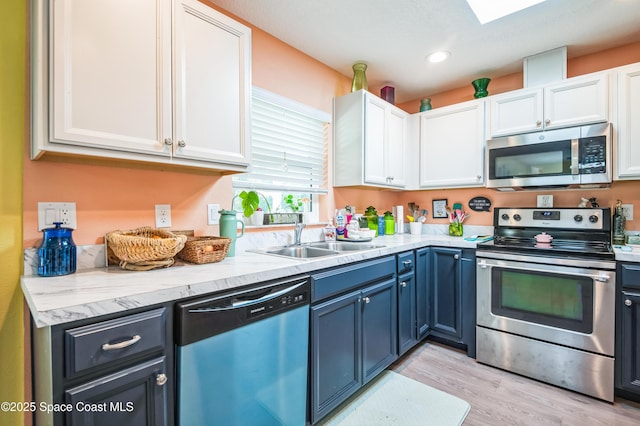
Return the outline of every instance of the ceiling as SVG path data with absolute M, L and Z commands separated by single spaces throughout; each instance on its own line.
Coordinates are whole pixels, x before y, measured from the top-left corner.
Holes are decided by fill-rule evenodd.
M 465 0 L 208 0 L 347 76 L 353 77 L 352 64 L 364 61 L 368 66 L 366 73 L 369 87 L 394 86 L 396 104 L 464 86 L 480 76 L 494 78 L 523 70 L 523 58 L 567 45 L 567 57 L 571 58 L 634 42 L 640 41 L 640 0 L 550 0 L 481 26 Z M 438 50 L 448 50 L 452 56 L 444 63 L 432 64 L 425 60 L 426 55 Z

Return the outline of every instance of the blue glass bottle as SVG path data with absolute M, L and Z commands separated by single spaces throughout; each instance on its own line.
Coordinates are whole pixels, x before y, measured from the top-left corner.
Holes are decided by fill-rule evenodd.
M 76 269 L 76 246 L 72 238 L 72 228 L 61 228 L 61 222 L 55 222 L 55 228 L 43 229 L 43 240 L 41 245 L 38 250 L 39 262 L 38 271 L 38 275 L 46 277 L 65 275 L 75 273 Z

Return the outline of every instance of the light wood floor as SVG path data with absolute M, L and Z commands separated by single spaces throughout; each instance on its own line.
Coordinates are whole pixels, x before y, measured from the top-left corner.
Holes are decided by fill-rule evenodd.
M 577 425 L 582 426 L 603 425 L 640 426 L 640 404 L 617 397 L 613 404 L 527 378 L 479 363 L 475 359 L 467 357 L 465 352 L 432 341 L 426 340 L 404 356 L 391 367 L 393 371 L 465 400 L 471 405 L 471 409 L 464 422 L 464 426 L 485 425 L 497 426 L 502 425 Z

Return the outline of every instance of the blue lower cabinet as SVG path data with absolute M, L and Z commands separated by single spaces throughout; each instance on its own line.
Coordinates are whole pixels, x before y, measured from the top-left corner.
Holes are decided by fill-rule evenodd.
M 399 275 L 398 280 L 398 345 L 399 355 L 402 355 L 414 346 L 418 342 L 416 320 L 417 317 L 416 286 L 415 274 L 411 273 Z
M 353 290 L 353 282 L 347 281 L 351 291 L 311 305 L 311 422 L 316 423 L 397 359 L 397 295 L 394 259 L 392 264 L 394 268 L 382 277 L 367 277 L 366 273 L 360 276 L 365 286 Z M 319 285 L 341 279 L 340 275 L 321 276 L 330 281 L 315 280 Z
M 430 335 L 458 345 L 466 347 L 468 356 L 475 357 L 476 347 L 475 327 L 476 315 L 476 285 L 475 254 L 474 250 L 436 247 L 431 247 L 431 273 L 429 287 L 430 324 L 431 326 Z

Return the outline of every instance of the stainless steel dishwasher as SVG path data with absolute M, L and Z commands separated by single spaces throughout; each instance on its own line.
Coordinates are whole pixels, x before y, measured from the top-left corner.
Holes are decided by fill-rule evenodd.
M 176 351 L 178 423 L 183 426 L 202 425 L 304 425 L 306 420 L 308 344 L 309 336 L 309 276 L 304 276 L 275 282 L 264 283 L 253 288 L 178 303 L 176 315 L 177 347 Z

